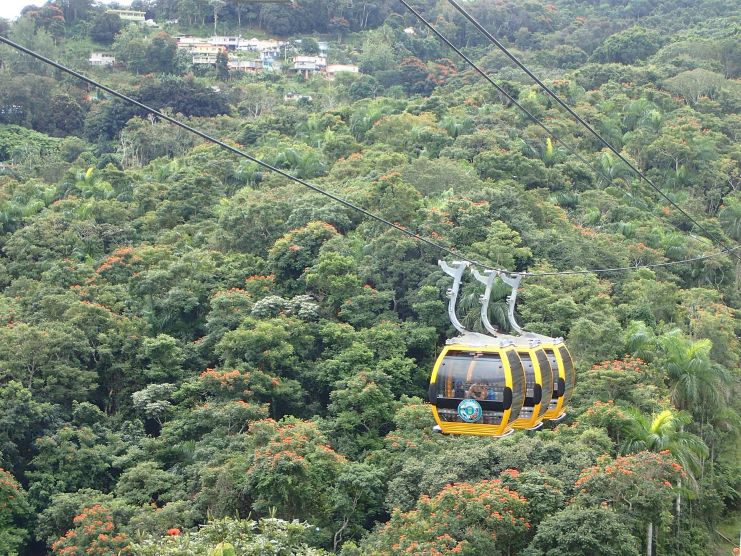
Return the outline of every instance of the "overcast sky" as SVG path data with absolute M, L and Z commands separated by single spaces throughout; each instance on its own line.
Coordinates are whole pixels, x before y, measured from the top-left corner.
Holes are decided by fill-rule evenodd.
M 19 16 L 22 9 L 23 8 L 28 5 L 35 5 L 39 6 L 45 4 L 45 0 L 0 0 L 0 17 L 7 19 L 14 19 Z M 128 5 L 130 2 L 123 0 L 118 0 L 121 5 Z M 112 0 L 98 0 L 103 3 L 111 3 Z

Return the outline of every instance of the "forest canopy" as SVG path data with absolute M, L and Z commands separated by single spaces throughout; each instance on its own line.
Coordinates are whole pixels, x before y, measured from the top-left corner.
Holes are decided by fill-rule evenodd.
M 133 0 L 144 23 L 90 0 L 50 0 L 0 24 L 1 34 L 421 236 L 496 268 L 545 274 L 525 277 L 517 297 L 516 316 L 528 331 L 564 338 L 576 361 L 576 387 L 565 421 L 500 439 L 436 435 L 428 395 L 430 371 L 446 340 L 456 335 L 446 310 L 451 279 L 436 265 L 443 253 L 11 48 L 0 46 L 0 554 L 135 554 L 139 555 L 368 554 L 685 555 L 729 554 L 741 520 L 739 361 L 740 258 L 720 248 L 741 242 L 741 18 L 735 0 L 579 1 L 481 0 L 464 6 L 667 197 L 660 195 L 560 107 L 446 2 L 415 1 L 414 6 L 502 88 L 495 89 L 396 1 Z M 468 279 L 463 284 L 458 312 L 466 326 L 479 327 L 480 284 Z M 489 318 L 507 333 L 507 288 L 497 285 Z M 210 47 L 212 38 L 252 40 L 250 48 Z M 547 274 L 629 266 L 627 272 Z M 182 37 L 202 37 L 202 52 L 191 52 Z M 556 140 L 512 101 L 552 129 Z

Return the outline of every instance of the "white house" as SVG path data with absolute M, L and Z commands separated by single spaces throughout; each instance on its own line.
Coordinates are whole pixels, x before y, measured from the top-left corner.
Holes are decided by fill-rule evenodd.
M 113 66 L 115 63 L 115 56 L 112 54 L 100 52 L 92 52 L 89 58 L 89 63 L 93 66 Z
M 107 9 L 106 13 L 118 15 L 122 20 L 139 22 L 144 23 L 145 19 L 146 12 L 142 11 L 131 10 L 115 9 Z
M 194 64 L 215 65 L 217 62 L 218 54 L 218 50 L 215 54 L 207 53 L 194 53 L 192 59 L 192 63 Z
M 205 43 L 201 43 L 190 46 L 187 50 L 192 56 L 192 64 L 216 64 L 217 58 L 220 52 L 224 50 L 223 48 Z
M 273 53 L 277 56 L 280 52 L 280 47 L 287 43 L 282 41 L 272 40 L 261 40 L 254 37 L 250 39 L 240 39 L 237 49 L 244 51 L 256 51 L 262 54 L 267 53 Z
M 226 48 L 230 50 L 236 50 L 240 43 L 240 37 L 234 36 L 212 36 L 208 42 L 213 45 L 222 47 Z
M 355 65 L 347 64 L 328 64 L 325 70 L 327 79 L 334 79 L 335 75 L 343 72 L 352 73 L 359 73 L 359 67 Z
M 229 70 L 242 72 L 249 73 L 260 73 L 263 69 L 263 64 L 262 60 L 257 60 L 253 59 L 249 60 L 245 59 L 233 59 L 228 61 L 228 66 Z
M 301 100 L 312 101 L 314 98 L 310 95 L 305 95 L 300 93 L 292 92 L 288 92 L 284 97 L 284 102 L 297 102 Z
M 185 36 L 177 37 L 177 44 L 178 48 L 189 49 L 196 45 L 202 44 L 206 44 L 207 40 L 199 37 Z
M 326 58 L 321 56 L 295 56 L 293 59 L 293 70 L 304 74 L 306 79 L 311 74 L 323 71 L 326 67 Z

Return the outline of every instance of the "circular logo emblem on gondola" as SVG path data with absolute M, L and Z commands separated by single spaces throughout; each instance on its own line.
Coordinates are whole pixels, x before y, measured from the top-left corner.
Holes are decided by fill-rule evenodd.
M 461 401 L 457 409 L 458 416 L 465 422 L 470 423 L 478 422 L 482 418 L 483 412 L 481 406 L 475 399 L 466 399 Z

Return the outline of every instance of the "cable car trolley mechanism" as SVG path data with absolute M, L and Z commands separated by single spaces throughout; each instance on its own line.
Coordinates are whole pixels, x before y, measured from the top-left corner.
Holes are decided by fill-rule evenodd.
M 428 396 L 437 423 L 435 430 L 442 433 L 501 437 L 510 434 L 516 429 L 538 430 L 545 420 L 559 421 L 565 417 L 565 407 L 573 392 L 575 377 L 572 359 L 561 338 L 552 338 L 524 331 L 516 322 L 514 312 L 517 293 L 522 276 L 489 269 L 482 274 L 474 268 L 469 269 L 475 278 L 486 286 L 485 292 L 481 297 L 481 322 L 487 334 L 469 331 L 459 321 L 455 309 L 462 280 L 469 263 L 457 261 L 449 265 L 444 261 L 439 261 L 440 268 L 453 278 L 453 286 L 448 291 L 448 314 L 451 322 L 461 335 L 447 341 L 434 366 L 429 386 Z M 503 335 L 489 320 L 489 306 L 493 284 L 498 277 L 513 290 L 508 299 L 508 320 L 512 329 L 517 335 Z

